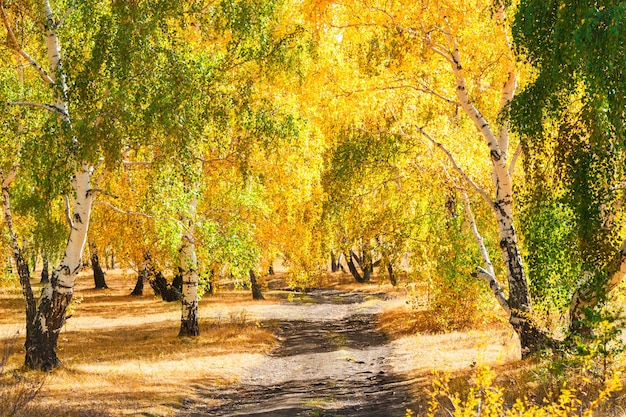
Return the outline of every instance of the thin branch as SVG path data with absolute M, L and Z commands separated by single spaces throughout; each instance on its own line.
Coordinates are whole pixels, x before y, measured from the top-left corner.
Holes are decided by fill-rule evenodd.
M 13 31 L 11 28 L 6 15 L 4 5 L 4 1 L 0 0 L 0 13 L 9 38 L 15 50 L 30 63 L 31 66 L 33 66 L 40 76 L 46 83 L 50 84 L 54 84 L 55 82 L 53 78 L 26 52 L 21 48 Z
M 461 192 L 464 199 L 464 203 L 466 215 L 468 222 L 479 248 L 483 262 L 484 269 L 491 275 L 495 277 L 495 272 L 489 254 L 485 245 L 483 237 L 480 234 L 471 205 L 469 197 L 465 189 L 461 189 Z
M 187 230 L 188 228 L 183 222 L 177 219 L 171 218 L 158 218 L 155 216 L 146 213 L 133 211 L 127 211 L 123 210 L 109 202 L 99 201 L 93 203 L 96 205 L 102 205 L 111 209 L 116 212 L 120 214 L 126 215 L 143 217 L 148 219 L 157 220 L 161 220 L 170 221 L 180 225 L 183 229 Z
M 15 102 L 9 102 L 8 105 L 27 106 L 41 108 L 59 115 L 64 118 L 68 118 L 69 115 L 61 109 L 53 105 L 39 103 L 35 102 L 21 101 Z
M 513 178 L 514 173 L 516 166 L 517 161 L 522 152 L 522 147 L 520 142 L 516 148 L 510 162 L 509 169 L 509 175 Z
M 407 89 L 411 89 L 420 92 L 432 95 L 450 104 L 457 105 L 461 106 L 457 101 L 450 99 L 435 91 L 426 86 L 418 86 L 407 84 L 401 85 L 394 85 L 382 87 L 375 87 L 367 89 L 361 89 L 346 91 L 343 92 L 343 95 L 348 96 L 357 93 L 367 92 L 382 91 L 390 90 Z
M 57 22 L 56 27 L 57 29 L 61 27 L 74 9 L 76 4 L 76 0 L 72 0 L 72 4 L 67 10 L 63 17 Z
M 474 182 L 465 172 L 458 164 L 452 154 L 444 145 L 437 141 L 420 127 L 417 127 L 418 131 L 434 145 L 447 155 L 447 156 L 454 168 L 465 181 L 482 197 L 493 210 L 495 207 L 494 203 L 487 193 Z
M 153 162 L 147 161 L 133 161 L 123 160 L 122 163 L 125 166 L 149 166 L 153 164 Z
M 129 211 L 125 211 L 112 204 L 109 202 L 98 201 L 93 203 L 95 204 L 93 205 L 102 205 L 107 207 L 120 214 L 138 216 L 143 217 L 149 219 L 155 219 L 155 216 L 150 215 L 146 213 L 141 212 Z M 172 219 L 170 219 L 178 222 L 180 221 Z
M 478 267 L 475 272 L 470 274 L 474 277 L 480 278 L 486 281 L 495 297 L 503 309 L 510 315 L 511 311 L 508 301 L 505 296 L 504 292 L 502 288 L 495 277 L 484 269 L 480 267 Z

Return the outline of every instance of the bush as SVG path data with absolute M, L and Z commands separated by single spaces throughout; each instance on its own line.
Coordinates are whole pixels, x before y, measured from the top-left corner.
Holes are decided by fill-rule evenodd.
M 618 372 L 613 373 L 596 395 L 592 401 L 581 401 L 580 396 L 580 390 L 563 387 L 557 397 L 552 401 L 545 401 L 541 404 L 537 404 L 525 396 L 517 399 L 511 404 L 506 404 L 503 388 L 493 385 L 496 374 L 487 367 L 480 367 L 476 372 L 473 384 L 467 393 L 463 396 L 451 390 L 448 377 L 439 378 L 435 380 L 430 394 L 431 398 L 429 402 L 428 416 L 433 417 L 441 415 L 456 417 L 473 417 L 477 416 L 488 417 L 568 417 L 579 416 L 590 417 L 603 406 L 609 403 L 610 396 L 622 388 L 620 377 Z

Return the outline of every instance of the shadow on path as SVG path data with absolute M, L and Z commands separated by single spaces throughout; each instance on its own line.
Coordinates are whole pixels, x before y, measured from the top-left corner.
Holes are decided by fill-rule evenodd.
M 322 320 L 274 321 L 263 324 L 275 329 L 280 345 L 259 365 L 250 370 L 250 375 L 243 377 L 240 385 L 224 389 L 213 387 L 195 386 L 197 397 L 204 400 L 187 402 L 180 416 L 255 416 L 294 417 L 298 416 L 331 417 L 403 417 L 412 402 L 411 387 L 414 382 L 394 374 L 387 362 L 391 349 L 385 336 L 376 329 L 376 314 L 359 314 L 333 320 Z M 319 298 L 318 302 L 333 304 L 357 304 L 363 301 L 362 294 L 319 291 L 309 296 Z

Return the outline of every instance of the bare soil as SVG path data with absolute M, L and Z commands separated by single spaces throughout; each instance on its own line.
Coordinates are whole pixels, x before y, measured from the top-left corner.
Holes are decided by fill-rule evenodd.
M 210 405 L 197 401 L 189 401 L 180 416 L 356 416 L 404 416 L 406 408 L 413 402 L 408 378 L 394 373 L 388 361 L 392 348 L 386 336 L 378 330 L 377 314 L 382 307 L 386 294 L 347 293 L 335 290 L 315 290 L 288 303 L 293 308 L 299 306 L 310 313 L 307 319 L 288 320 L 284 319 L 266 320 L 262 325 L 274 329 L 280 345 L 243 375 L 240 384 L 224 389 L 196 385 L 198 398 L 210 398 L 218 401 Z
M 215 297 L 206 296 L 201 300 L 199 313 L 201 336 L 197 338 L 177 338 L 181 306 L 177 303 L 165 303 L 147 292 L 143 297 L 128 297 L 134 285 L 133 277 L 121 273 L 108 276 L 109 290 L 93 290 L 93 281 L 89 275 L 81 276 L 75 294 L 75 313 L 64 328 L 59 341 L 59 354 L 64 366 L 45 377 L 45 383 L 28 417 L 52 415 L 45 410 L 63 410 L 52 414 L 66 417 L 95 416 L 189 417 L 194 416 L 404 416 L 407 408 L 419 416 L 425 414 L 433 372 L 469 375 L 476 363 L 496 365 L 516 362 L 518 352 L 508 326 L 447 333 L 430 333 L 426 325 L 406 333 L 390 329 L 389 313 L 400 323 L 410 318 L 417 324 L 423 321 L 407 303 L 408 290 L 379 284 L 360 285 L 332 282 L 323 289 L 302 292 L 288 291 L 281 282 L 272 282 L 265 301 L 252 301 L 249 291 L 226 289 Z M 0 342 L 5 342 L 19 331 L 6 372 L 19 372 L 22 358 L 18 348 L 23 342 L 23 302 L 18 289 L 0 292 L 0 309 L 5 313 L 0 320 Z M 31 373 L 26 377 L 39 378 Z

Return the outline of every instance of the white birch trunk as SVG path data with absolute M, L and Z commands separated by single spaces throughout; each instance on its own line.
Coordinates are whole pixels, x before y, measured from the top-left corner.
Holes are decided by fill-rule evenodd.
M 508 301 L 500 284 L 497 279 L 491 260 L 483 239 L 478 229 L 467 192 L 463 189 L 462 193 L 464 198 L 466 216 L 483 260 L 483 268 L 478 267 L 476 272 L 471 275 L 485 280 L 489 286 L 496 299 L 506 313 L 510 315 L 511 312 Z
M 431 48 L 447 59 L 451 66 L 456 82 L 456 94 L 463 110 L 475 125 L 485 140 L 492 164 L 492 175 L 495 191 L 495 198 L 492 206 L 498 225 L 500 240 L 500 248 L 506 271 L 509 290 L 509 296 L 507 300 L 493 275 L 486 268 L 476 274 L 489 281 L 491 289 L 502 306 L 506 299 L 510 313 L 509 320 L 520 338 L 523 356 L 540 348 L 546 341 L 546 336 L 535 327 L 530 316 L 532 312 L 530 293 L 519 247 L 517 235 L 514 225 L 513 198 L 513 190 L 511 177 L 507 163 L 509 140 L 508 124 L 500 126 L 497 136 L 488 122 L 471 100 L 466 83 L 458 43 L 449 29 L 447 35 L 451 53 L 447 55 L 430 42 Z M 500 112 L 513 99 L 517 83 L 516 75 L 510 59 L 507 63 L 507 78 L 501 93 Z M 503 3 L 497 2 L 496 18 L 500 19 L 499 24 L 505 25 Z
M 181 324 L 179 336 L 195 336 L 199 335 L 198 315 L 198 289 L 199 277 L 194 235 L 195 231 L 195 217 L 197 205 L 197 197 L 194 196 L 189 206 L 189 211 L 182 237 L 182 244 L 179 253 L 179 259 L 183 281 L 182 284 L 182 305 Z
M 71 180 L 74 200 L 72 210 L 69 217 L 70 233 L 64 255 L 58 267 L 54 270 L 50 281 L 42 291 L 35 319 L 32 337 L 26 340 L 26 365 L 33 368 L 46 370 L 58 366 L 60 362 L 56 354 L 56 348 L 59 334 L 66 319 L 65 314 L 73 295 L 76 276 L 81 266 L 81 260 L 87 237 L 93 199 L 93 191 L 90 183 L 94 168 L 86 162 L 81 162 Z M 47 51 L 49 67 L 53 75 L 55 107 L 66 124 L 71 130 L 71 121 L 66 96 L 67 87 L 65 74 L 62 67 L 60 43 L 55 31 L 57 26 L 48 0 L 44 0 L 44 7 Z

